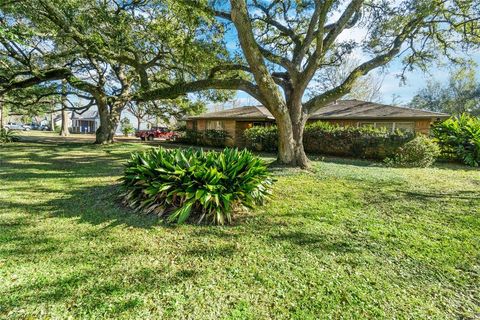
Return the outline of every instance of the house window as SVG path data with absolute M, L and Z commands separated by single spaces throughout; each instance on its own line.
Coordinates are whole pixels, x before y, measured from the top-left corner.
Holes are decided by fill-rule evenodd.
M 253 122 L 253 127 L 265 127 L 266 125 L 266 123 L 264 122 Z
M 376 128 L 384 128 L 388 130 L 386 131 L 393 132 L 396 130 L 400 130 L 406 132 L 414 132 L 415 128 L 415 122 L 358 122 L 358 126 L 361 127 L 365 127 L 370 126 Z
M 392 132 L 394 131 L 395 123 L 391 122 L 379 122 L 374 124 L 376 128 L 381 128 L 385 129 L 390 132 Z
M 373 122 L 359 122 L 358 125 L 360 127 L 375 127 L 375 123 Z
M 415 123 L 413 122 L 398 122 L 396 123 L 395 124 L 395 129 L 396 129 L 407 132 L 414 132 L 415 128 Z
M 207 122 L 207 129 L 210 130 L 224 130 L 224 121 L 210 120 L 208 121 Z
M 198 127 L 198 124 L 196 120 L 193 120 L 192 123 L 192 130 L 197 131 Z

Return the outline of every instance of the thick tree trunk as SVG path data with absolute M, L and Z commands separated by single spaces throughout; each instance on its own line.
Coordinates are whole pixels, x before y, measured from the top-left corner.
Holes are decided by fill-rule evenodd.
M 303 145 L 303 136 L 304 128 L 307 118 L 307 116 L 301 113 L 301 108 L 295 108 L 290 105 L 290 114 L 276 115 L 276 121 L 278 129 L 278 155 L 277 162 L 282 165 L 305 168 L 309 168 L 309 161 L 305 153 Z
M 63 108 L 61 112 L 61 127 L 60 136 L 64 136 L 65 137 L 69 135 L 68 120 L 68 113 L 66 108 Z
M 97 129 L 96 133 L 96 137 L 95 144 L 109 144 L 114 142 L 114 136 L 116 129 L 116 125 L 115 127 L 110 124 L 106 125 L 102 125 L 102 123 L 98 129 Z
M 96 132 L 96 139 L 95 144 L 109 144 L 114 142 L 114 138 L 116 130 L 120 121 L 120 112 L 115 106 L 111 107 L 105 104 L 99 104 L 98 109 L 100 120 L 100 125 Z
M 139 118 L 137 118 L 137 131 L 140 131 L 141 121 L 141 119 Z
M 60 136 L 64 136 L 65 137 L 69 135 L 68 120 L 67 102 L 66 89 L 66 80 L 62 81 L 62 100 L 61 121 L 61 125 Z

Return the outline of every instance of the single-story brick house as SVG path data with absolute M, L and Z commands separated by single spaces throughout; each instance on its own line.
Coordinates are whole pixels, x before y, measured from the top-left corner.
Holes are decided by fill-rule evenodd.
M 315 112 L 309 119 L 309 121 L 323 121 L 338 124 L 344 126 L 365 126 L 370 125 L 376 127 L 384 127 L 392 131 L 396 129 L 421 133 L 428 133 L 432 123 L 448 118 L 449 114 L 421 110 L 357 100 L 340 100 Z M 245 145 L 243 133 L 245 130 L 254 126 L 266 126 L 274 124 L 275 120 L 271 113 L 264 106 L 247 106 L 215 112 L 211 112 L 196 116 L 191 116 L 186 118 L 187 129 L 198 131 L 203 131 L 211 129 L 227 131 L 230 137 L 227 142 L 228 145 L 233 145 L 241 147 Z

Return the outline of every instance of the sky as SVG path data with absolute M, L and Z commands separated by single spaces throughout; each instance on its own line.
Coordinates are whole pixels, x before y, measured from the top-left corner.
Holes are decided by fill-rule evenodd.
M 396 59 L 390 63 L 380 75 L 383 79 L 380 90 L 382 103 L 408 106 L 409 103 L 418 91 L 426 87 L 427 82 L 432 80 L 447 84 L 451 70 L 446 67 L 440 68 L 432 65 L 427 74 L 419 70 L 407 71 L 405 82 L 402 82 L 399 77 L 403 69 L 400 59 Z M 239 91 L 231 102 L 224 104 L 218 105 L 212 104 L 208 106 L 211 111 L 224 108 L 259 104 L 257 101 L 246 93 Z M 480 65 L 480 53 L 473 56 L 473 60 Z

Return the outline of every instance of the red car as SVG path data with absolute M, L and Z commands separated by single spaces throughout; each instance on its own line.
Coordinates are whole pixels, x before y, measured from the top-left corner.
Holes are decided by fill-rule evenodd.
M 140 130 L 135 133 L 135 136 L 138 137 L 143 141 L 147 140 L 152 142 L 155 138 L 159 138 L 165 140 L 174 140 L 179 136 L 175 132 L 170 130 L 166 127 L 152 127 L 151 129 L 147 130 Z

